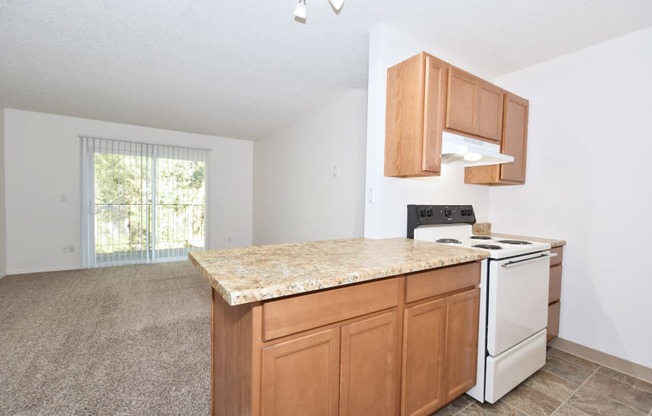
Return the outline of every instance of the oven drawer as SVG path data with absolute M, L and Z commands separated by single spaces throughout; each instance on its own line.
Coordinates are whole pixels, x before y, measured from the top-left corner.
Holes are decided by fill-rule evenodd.
M 405 302 L 408 303 L 440 295 L 469 287 L 477 286 L 480 282 L 480 262 L 475 262 L 441 268 L 433 269 L 408 275 L 406 281 L 406 287 Z
M 485 400 L 493 404 L 504 395 L 545 365 L 546 359 L 546 331 L 542 330 L 524 341 L 495 357 L 491 356 L 487 357 L 486 370 Z

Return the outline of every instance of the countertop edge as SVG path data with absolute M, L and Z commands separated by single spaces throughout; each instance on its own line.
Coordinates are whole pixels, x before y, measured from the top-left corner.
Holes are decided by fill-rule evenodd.
M 208 281 L 215 290 L 229 305 L 234 306 L 281 298 L 301 294 L 336 288 L 401 275 L 477 261 L 487 258 L 488 254 L 479 250 L 457 249 L 461 252 L 444 257 L 433 255 L 433 260 L 401 263 L 394 265 L 365 268 L 361 268 L 360 273 L 351 273 L 344 275 L 335 275 L 331 277 L 321 279 L 318 285 L 307 288 L 299 281 L 280 284 L 269 284 L 263 288 L 255 287 L 249 290 L 231 290 L 226 288 L 201 265 L 200 261 L 190 253 L 188 257 L 191 262 Z

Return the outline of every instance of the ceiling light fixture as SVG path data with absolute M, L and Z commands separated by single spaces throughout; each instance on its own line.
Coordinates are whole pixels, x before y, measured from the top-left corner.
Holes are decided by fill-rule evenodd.
M 344 0 L 329 0 L 333 8 L 338 12 L 339 12 L 343 5 Z
M 306 0 L 299 0 L 294 12 L 295 20 L 305 23 L 306 19 Z M 334 9 L 338 15 L 343 6 L 344 0 L 329 0 L 330 4 Z
M 295 19 L 302 20 L 300 21 L 305 21 L 306 19 L 306 0 L 299 0 L 294 12 Z

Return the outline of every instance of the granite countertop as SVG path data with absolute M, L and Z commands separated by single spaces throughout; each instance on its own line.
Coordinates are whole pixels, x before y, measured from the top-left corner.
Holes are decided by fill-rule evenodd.
M 378 239 L 357 238 L 353 239 L 317 241 L 302 243 L 255 246 L 243 248 L 214 250 L 190 253 L 188 257 L 229 305 L 237 305 L 367 281 L 402 274 L 484 259 L 488 255 L 481 251 L 404 238 Z

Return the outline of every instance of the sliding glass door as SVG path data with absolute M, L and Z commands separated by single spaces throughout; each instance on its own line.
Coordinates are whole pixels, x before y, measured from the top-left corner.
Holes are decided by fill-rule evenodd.
M 84 208 L 82 228 L 84 267 L 90 267 L 186 259 L 188 251 L 203 250 L 207 243 L 206 189 L 208 151 L 203 150 L 82 137 L 82 185 Z

